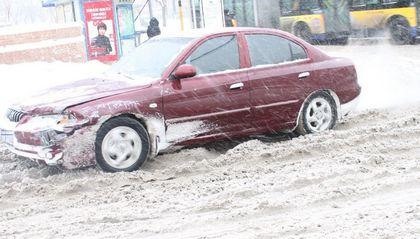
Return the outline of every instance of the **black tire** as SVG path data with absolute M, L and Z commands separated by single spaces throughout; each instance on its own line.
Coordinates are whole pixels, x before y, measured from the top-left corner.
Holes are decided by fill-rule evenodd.
M 309 27 L 305 24 L 299 24 L 295 27 L 294 31 L 294 35 L 302 39 L 311 44 L 313 44 L 312 34 Z
M 410 35 L 409 24 L 406 19 L 405 19 L 401 17 L 398 17 L 391 20 L 388 25 L 388 28 L 391 39 L 391 43 L 398 45 L 403 45 L 412 43 L 413 40 Z
M 298 123 L 295 133 L 302 135 L 328 130 L 332 129 L 335 125 L 338 117 L 337 114 L 337 107 L 335 102 L 331 95 L 324 91 L 320 91 L 311 95 L 303 104 L 302 111 L 299 116 Z M 317 118 L 317 113 L 312 110 L 312 106 L 313 102 L 316 106 L 319 101 L 326 104 L 330 107 L 330 118 L 329 122 L 324 122 L 323 127 L 319 130 L 314 130 L 315 125 L 308 119 L 307 114 L 311 115 L 315 118 Z M 324 117 L 322 120 L 324 121 Z
M 130 172 L 139 169 L 141 165 L 145 162 L 149 155 L 150 147 L 149 135 L 143 125 L 135 119 L 128 117 L 115 117 L 104 123 L 100 128 L 97 133 L 95 144 L 96 161 L 100 168 L 108 172 Z M 115 153 L 110 153 L 107 149 L 109 150 L 108 143 L 110 143 L 112 139 L 110 137 L 118 136 L 119 132 L 121 139 L 113 140 L 113 149 L 116 148 L 120 150 L 128 151 L 126 158 L 121 160 L 118 156 L 122 156 L 121 152 Z M 118 147 L 114 146 L 116 141 L 118 143 Z
M 347 45 L 349 41 L 349 37 L 348 36 L 346 37 L 340 38 L 336 40 L 338 46 L 339 45 Z

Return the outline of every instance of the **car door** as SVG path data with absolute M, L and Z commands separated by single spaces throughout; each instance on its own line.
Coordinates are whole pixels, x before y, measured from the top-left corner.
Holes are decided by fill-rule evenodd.
M 191 64 L 197 69 L 197 75 L 193 77 L 177 80 L 169 80 L 164 83 L 163 100 L 165 121 L 168 128 L 168 134 L 177 134 L 181 131 L 188 131 L 181 141 L 193 137 L 199 137 L 218 136 L 222 135 L 229 136 L 234 132 L 240 133 L 249 129 L 251 114 L 250 107 L 249 88 L 250 88 L 246 69 L 242 69 L 242 64 L 240 58 L 240 52 L 236 35 L 231 34 L 215 37 L 202 41 L 186 58 L 182 63 Z
M 264 132 L 276 132 L 283 129 L 294 127 L 299 110 L 308 92 L 308 86 L 306 82 L 310 80 L 311 76 L 309 61 L 306 50 L 299 44 L 283 37 L 269 34 L 246 34 L 245 37 L 247 42 L 251 67 L 248 72 L 251 86 L 251 102 L 254 116 L 253 121 L 254 127 Z

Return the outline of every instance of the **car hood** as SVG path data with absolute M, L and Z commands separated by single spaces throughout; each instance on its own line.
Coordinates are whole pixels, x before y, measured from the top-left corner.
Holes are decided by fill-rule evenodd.
M 132 90 L 150 87 L 151 83 L 143 84 L 136 84 L 134 80 L 130 80 L 123 77 L 118 77 L 118 79 L 111 79 L 103 77 L 98 78 L 93 78 L 81 80 L 47 89 L 20 101 L 12 107 L 28 114 L 37 115 L 53 114 L 63 112 L 66 108 L 102 98 L 123 93 Z

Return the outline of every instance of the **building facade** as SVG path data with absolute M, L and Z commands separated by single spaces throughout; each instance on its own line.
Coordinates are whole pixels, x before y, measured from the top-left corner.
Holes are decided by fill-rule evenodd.
M 147 28 L 150 18 L 154 17 L 158 19 L 163 30 L 168 32 L 199 28 L 216 28 L 225 26 L 225 10 L 234 16 L 238 27 L 263 27 L 278 28 L 279 24 L 280 10 L 278 0 L 185 0 L 115 0 L 116 3 L 125 2 L 133 4 L 133 11 L 136 31 L 142 32 Z M 90 0 L 43 0 L 43 7 L 54 7 L 57 15 L 56 19 L 57 23 L 62 23 L 82 20 L 79 6 L 81 2 L 85 2 Z
M 278 0 L 223 0 L 223 5 L 225 9 L 234 14 L 234 16 L 237 21 L 239 27 L 259 27 L 278 28 L 279 25 L 280 9 Z

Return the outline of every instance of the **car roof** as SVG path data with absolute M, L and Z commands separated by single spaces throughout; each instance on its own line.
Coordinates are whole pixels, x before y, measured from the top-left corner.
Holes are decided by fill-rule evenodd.
M 262 32 L 269 33 L 267 32 L 284 33 L 284 32 L 275 29 L 265 28 L 241 27 L 222 27 L 224 28 L 210 29 L 195 29 L 179 32 L 171 32 L 160 35 L 159 37 L 163 38 L 170 37 L 184 37 L 199 38 L 213 35 L 217 34 L 226 33 L 249 32 L 255 32 L 264 33 Z

